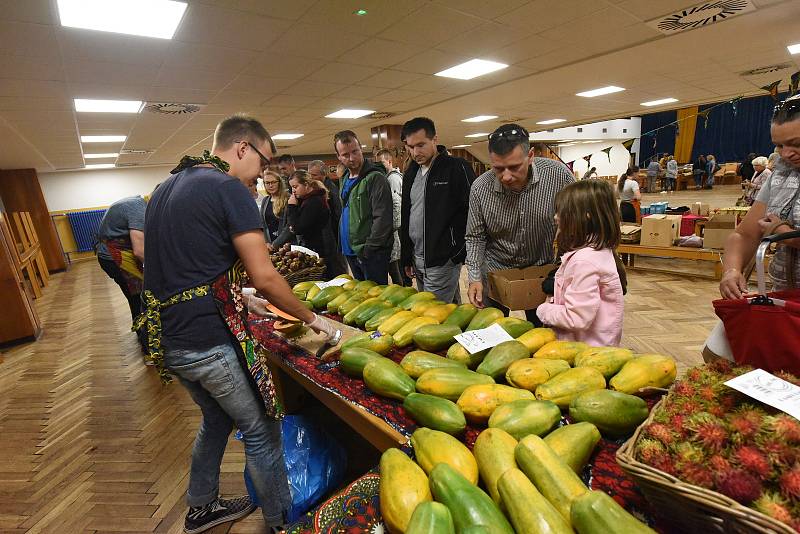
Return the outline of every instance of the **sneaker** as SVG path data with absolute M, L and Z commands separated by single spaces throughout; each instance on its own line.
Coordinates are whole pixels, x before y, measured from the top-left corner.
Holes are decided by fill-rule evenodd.
M 223 523 L 237 520 L 251 513 L 256 507 L 248 496 L 244 496 L 231 499 L 225 499 L 219 498 L 211 503 L 201 507 L 190 507 L 185 519 L 184 530 L 185 534 L 194 534 L 203 532 Z

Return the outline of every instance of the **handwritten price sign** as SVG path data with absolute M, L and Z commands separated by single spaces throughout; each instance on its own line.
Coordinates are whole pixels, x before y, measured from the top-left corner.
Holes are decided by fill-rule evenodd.
M 514 340 L 503 328 L 496 324 L 494 324 L 484 329 L 468 331 L 453 337 L 471 354 L 473 354 L 493 347 L 505 341 Z

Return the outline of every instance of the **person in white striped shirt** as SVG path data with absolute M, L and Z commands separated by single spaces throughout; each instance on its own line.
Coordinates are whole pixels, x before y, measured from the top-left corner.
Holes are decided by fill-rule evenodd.
M 556 228 L 554 221 L 555 210 L 554 203 L 556 193 L 576 179 L 563 163 L 547 158 L 535 157 L 529 143 L 529 135 L 526 129 L 516 124 L 505 124 L 489 135 L 489 156 L 491 169 L 477 178 L 471 188 L 466 232 L 467 264 L 469 286 L 468 295 L 470 302 L 477 307 L 494 306 L 502 309 L 506 308 L 488 297 L 487 273 L 491 271 L 552 263 L 554 259 L 554 243 Z M 535 324 L 540 324 L 534 310 L 526 310 L 526 318 Z

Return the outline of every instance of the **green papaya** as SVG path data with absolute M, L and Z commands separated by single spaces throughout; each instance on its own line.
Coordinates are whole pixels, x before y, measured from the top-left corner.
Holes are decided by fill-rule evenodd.
M 455 343 L 447 350 L 447 357 L 454 360 L 465 364 L 468 368 L 473 369 L 477 367 L 483 360 L 490 349 L 486 349 L 470 355 L 470 352 L 459 343 Z
M 494 322 L 501 326 L 511 337 L 516 339 L 526 332 L 533 329 L 534 325 L 531 322 L 514 317 L 503 317 Z
M 442 324 L 446 324 L 458 326 L 463 331 L 478 312 L 478 309 L 470 303 L 466 303 L 458 306 L 445 320 Z
M 406 374 L 404 370 L 397 364 L 391 360 L 384 358 L 380 360 L 375 359 L 367 363 L 364 368 L 362 373 L 364 381 L 368 388 L 375 393 L 384 397 L 396 399 L 401 401 L 408 395 L 414 392 L 415 386 L 414 380 Z
M 441 431 L 453 435 L 458 435 L 464 433 L 466 422 L 464 415 L 455 403 L 449 400 L 431 395 L 419 393 L 410 393 L 405 399 L 403 405 L 406 410 L 419 426 Z
M 506 372 L 511 364 L 518 360 L 529 358 L 529 353 L 527 347 L 519 341 L 513 340 L 500 343 L 491 349 L 477 368 L 476 372 L 491 376 L 496 380 L 501 377 L 504 377 Z
M 493 307 L 487 307 L 478 311 L 468 325 L 465 331 L 476 330 L 486 328 L 504 316 L 502 311 Z
M 392 307 L 385 309 L 381 310 L 366 321 L 364 325 L 364 329 L 368 331 L 377 330 L 381 323 L 388 319 L 396 313 L 402 310 L 398 307 Z
M 425 351 L 417 350 L 409 352 L 401 361 L 400 365 L 412 378 L 416 379 L 425 372 L 431 369 L 448 367 L 451 368 L 466 368 L 462 363 Z
M 340 357 L 340 367 L 342 371 L 351 376 L 362 378 L 363 369 L 369 361 L 379 358 L 384 358 L 383 356 L 371 350 L 360 347 L 349 347 L 341 352 Z
M 373 351 L 385 356 L 392 348 L 394 341 L 392 336 L 375 331 L 362 334 L 353 337 L 344 342 L 341 347 L 342 351 L 350 347 L 362 347 Z
M 324 288 L 310 299 L 316 310 L 320 310 L 327 307 L 327 303 L 345 291 L 340 287 L 334 286 Z
M 522 399 L 498 406 L 489 418 L 488 424 L 489 428 L 500 428 L 519 440 L 530 434 L 542 436 L 551 431 L 559 422 L 561 418 L 561 410 L 556 404 L 549 401 L 527 400 Z
M 412 337 L 413 341 L 420 349 L 435 352 L 443 349 L 451 345 L 454 340 L 454 336 L 462 333 L 460 328 L 454 325 L 431 324 L 422 327 L 415 331 Z

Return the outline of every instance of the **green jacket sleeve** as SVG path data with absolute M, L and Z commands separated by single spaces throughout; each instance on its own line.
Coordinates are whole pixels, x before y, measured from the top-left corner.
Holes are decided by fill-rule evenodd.
M 370 253 L 379 250 L 390 250 L 393 243 L 393 207 L 391 189 L 387 179 L 383 174 L 377 172 L 369 174 L 369 195 L 371 210 L 371 227 L 370 234 L 365 243 L 363 255 L 368 257 Z

